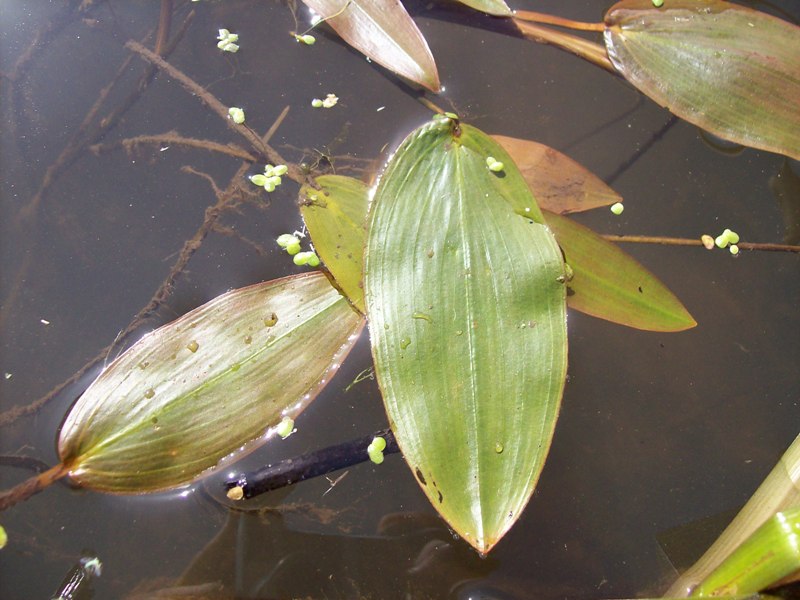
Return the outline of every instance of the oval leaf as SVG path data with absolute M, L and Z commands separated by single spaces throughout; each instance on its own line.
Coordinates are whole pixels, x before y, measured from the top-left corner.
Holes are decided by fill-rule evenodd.
M 482 132 L 442 117 L 412 133 L 395 153 L 380 180 L 370 212 L 365 259 L 364 284 L 375 368 L 392 428 L 406 460 L 432 504 L 456 532 L 482 553 L 488 552 L 514 523 L 531 496 L 550 446 L 566 375 L 566 338 L 564 269 L 560 250 L 548 228 L 514 214 L 508 198 L 518 196 L 522 204 L 536 207 L 523 178 L 509 160 L 503 171 L 491 172 L 485 159 L 507 156 L 498 144 Z
M 365 313 L 362 284 L 363 248 L 364 244 L 364 220 L 367 212 L 368 190 L 366 184 L 354 178 L 335 175 L 325 175 L 315 178 L 320 190 L 307 185 L 300 188 L 300 209 L 316 251 L 324 262 L 342 291 L 362 314 Z
M 457 0 L 461 3 L 475 9 L 491 15 L 498 16 L 509 17 L 513 15 L 513 11 L 507 5 L 504 0 Z
M 492 136 L 510 154 L 529 186 L 540 208 L 560 214 L 584 211 L 621 202 L 623 198 L 591 172 L 567 156 L 546 145 L 532 141 L 497 135 Z
M 206 473 L 231 454 L 249 451 L 273 436 L 282 416 L 296 417 L 326 384 L 350 349 L 364 321 L 320 272 L 316 272 L 272 281 L 228 292 L 145 336 L 110 365 L 74 405 L 62 426 L 58 443 L 59 457 L 80 484 L 95 489 L 118 493 L 155 491 L 185 484 Z
M 587 228 L 566 217 L 545 212 L 546 219 L 564 253 L 565 260 L 573 270 L 573 279 L 568 283 L 569 290 L 567 301 L 569 307 L 593 316 L 638 329 L 653 331 L 682 331 L 693 327 L 697 324 L 683 305 L 662 282 L 628 254 Z
M 344 41 L 384 67 L 435 92 L 440 92 L 440 82 L 434 59 L 423 36 L 399 0 L 382 0 L 378 2 L 371 0 L 302 0 L 306 5 L 324 18 Z
M 626 0 L 613 6 L 606 15 L 605 41 L 608 53 L 616 69 L 638 89 L 680 117 L 727 140 L 800 159 L 800 28 L 778 18 L 722 0 L 668 0 L 660 10 L 653 7 L 651 0 Z

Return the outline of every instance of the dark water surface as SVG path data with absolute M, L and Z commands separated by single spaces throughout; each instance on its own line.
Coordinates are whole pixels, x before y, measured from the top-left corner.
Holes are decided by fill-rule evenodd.
M 219 501 L 220 476 L 181 493 L 135 497 L 111 496 L 57 485 L 0 515 L 10 541 L 0 553 L 0 599 L 48 598 L 84 548 L 93 549 L 105 564 L 96 598 L 144 597 L 181 579 L 186 586 L 220 582 L 225 591 L 190 596 L 224 598 L 619 598 L 661 592 L 676 573 L 656 539 L 664 531 L 741 506 L 799 431 L 798 391 L 800 260 L 796 254 L 743 252 L 736 260 L 723 250 L 632 245 L 624 247 L 676 292 L 700 325 L 678 335 L 634 331 L 573 312 L 569 316 L 569 378 L 552 449 L 536 492 L 520 521 L 485 560 L 443 527 L 399 455 L 352 468 L 333 490 L 323 477 L 272 493 L 261 504 L 278 510 L 230 514 Z M 216 199 L 206 179 L 181 170 L 188 165 L 225 187 L 241 163 L 235 158 L 164 144 L 93 154 L 83 149 L 62 169 L 35 206 L 37 190 L 101 92 L 124 66 L 99 113 L 105 116 L 124 104 L 146 66 L 122 47 L 155 32 L 159 20 L 158 1 L 97 2 L 81 11 L 75 2 L 0 1 L 0 67 L 2 78 L 0 266 L 0 410 L 30 404 L 64 381 L 113 341 L 155 292 Z M 798 181 L 788 186 L 786 211 L 773 193 L 778 172 L 785 181 L 800 169 L 779 156 L 747 149 L 733 156 L 713 150 L 692 125 L 677 122 L 651 143 L 671 116 L 619 79 L 569 54 L 512 36 L 502 22 L 444 2 L 407 2 L 435 55 L 446 92 L 436 101 L 485 131 L 540 141 L 566 153 L 611 183 L 627 200 L 622 217 L 601 208 L 578 218 L 600 232 L 690 237 L 734 228 L 746 241 L 779 242 L 797 232 Z M 174 34 L 192 9 L 195 15 L 169 61 L 227 104 L 244 107 L 250 127 L 263 134 L 287 105 L 291 110 L 271 142 L 290 160 L 314 162 L 323 153 L 335 155 L 337 172 L 353 175 L 431 116 L 412 91 L 321 27 L 313 48 L 292 41 L 293 15 L 283 2 L 175 2 Z M 278 234 L 301 228 L 294 183 L 286 182 L 278 191 L 221 216 L 220 223 L 238 235 L 210 232 L 178 280 L 169 301 L 140 329 L 143 333 L 232 288 L 299 272 L 272 241 Z M 373 380 L 343 390 L 370 362 L 367 332 L 332 383 L 298 421 L 299 433 L 246 459 L 255 466 L 357 437 L 387 425 L 379 393 Z M 101 143 L 175 131 L 186 137 L 241 143 L 222 121 L 173 80 L 160 72 Z M 41 408 L 0 428 L 0 454 L 25 454 L 54 465 L 57 427 L 97 368 Z M 512 0 L 511 6 L 595 22 L 611 3 L 594 0 Z M 215 37 L 222 26 L 240 34 L 241 51 L 234 55 L 217 51 Z M 341 98 L 336 108 L 313 110 L 310 101 L 332 91 Z M 797 0 L 782 0 L 763 7 L 800 18 Z M 10 487 L 29 473 L 2 467 L 0 485 Z M 238 236 L 265 246 L 264 257 Z

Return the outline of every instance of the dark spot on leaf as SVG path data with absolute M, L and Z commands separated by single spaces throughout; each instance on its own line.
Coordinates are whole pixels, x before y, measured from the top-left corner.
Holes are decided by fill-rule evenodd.
M 643 290 L 641 286 L 639 286 L 638 289 L 639 293 L 643 293 Z
M 574 296 L 575 294 L 575 293 L 574 289 L 569 286 L 567 286 L 566 291 L 567 296 Z
M 427 485 L 427 483 L 422 473 L 418 467 L 415 472 L 417 478 L 420 482 L 423 485 Z
M 443 496 L 441 492 L 441 491 L 437 491 L 438 495 L 438 500 L 441 504 L 443 500 Z

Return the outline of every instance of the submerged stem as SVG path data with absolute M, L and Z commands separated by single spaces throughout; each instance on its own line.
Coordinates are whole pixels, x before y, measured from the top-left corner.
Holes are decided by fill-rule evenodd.
M 522 34 L 526 37 L 540 43 L 550 44 L 568 51 L 613 73 L 617 72 L 607 55 L 605 47 L 576 36 L 554 30 L 515 18 L 514 22 Z
M 601 236 L 606 240 L 617 243 L 642 243 L 663 245 L 684 246 L 703 246 L 702 240 L 698 239 L 654 236 L 618 235 L 606 234 Z M 800 246 L 796 245 L 769 243 L 760 243 L 740 242 L 736 245 L 742 250 L 750 250 L 800 253 Z
M 518 10 L 513 14 L 517 20 L 528 21 L 536 23 L 542 23 L 555 25 L 576 30 L 591 31 L 596 31 L 600 32 L 604 31 L 605 27 L 604 23 L 589 23 L 576 21 L 556 16 L 532 11 Z
M 0 512 L 25 500 L 46 488 L 59 479 L 68 474 L 68 467 L 60 463 L 46 471 L 28 479 L 10 489 L 0 493 Z

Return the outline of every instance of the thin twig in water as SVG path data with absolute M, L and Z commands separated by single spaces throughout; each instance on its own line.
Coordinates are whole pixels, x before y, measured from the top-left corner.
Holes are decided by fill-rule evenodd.
M 96 144 L 88 147 L 91 152 L 98 155 L 122 148 L 130 153 L 139 145 L 156 145 L 164 149 L 168 146 L 177 146 L 201 149 L 222 154 L 243 160 L 257 162 L 257 157 L 240 147 L 233 144 L 222 144 L 208 140 L 183 137 L 175 132 L 170 132 L 165 134 L 155 135 L 145 135 L 129 138 L 110 144 Z
M 608 234 L 600 236 L 605 239 L 617 243 L 636 243 L 666 245 L 679 246 L 703 246 L 703 242 L 699 239 L 651 236 L 623 235 L 615 235 Z M 791 252 L 796 253 L 800 252 L 800 246 L 796 245 L 765 243 L 740 242 L 736 244 L 740 250 L 772 251 L 775 252 Z

